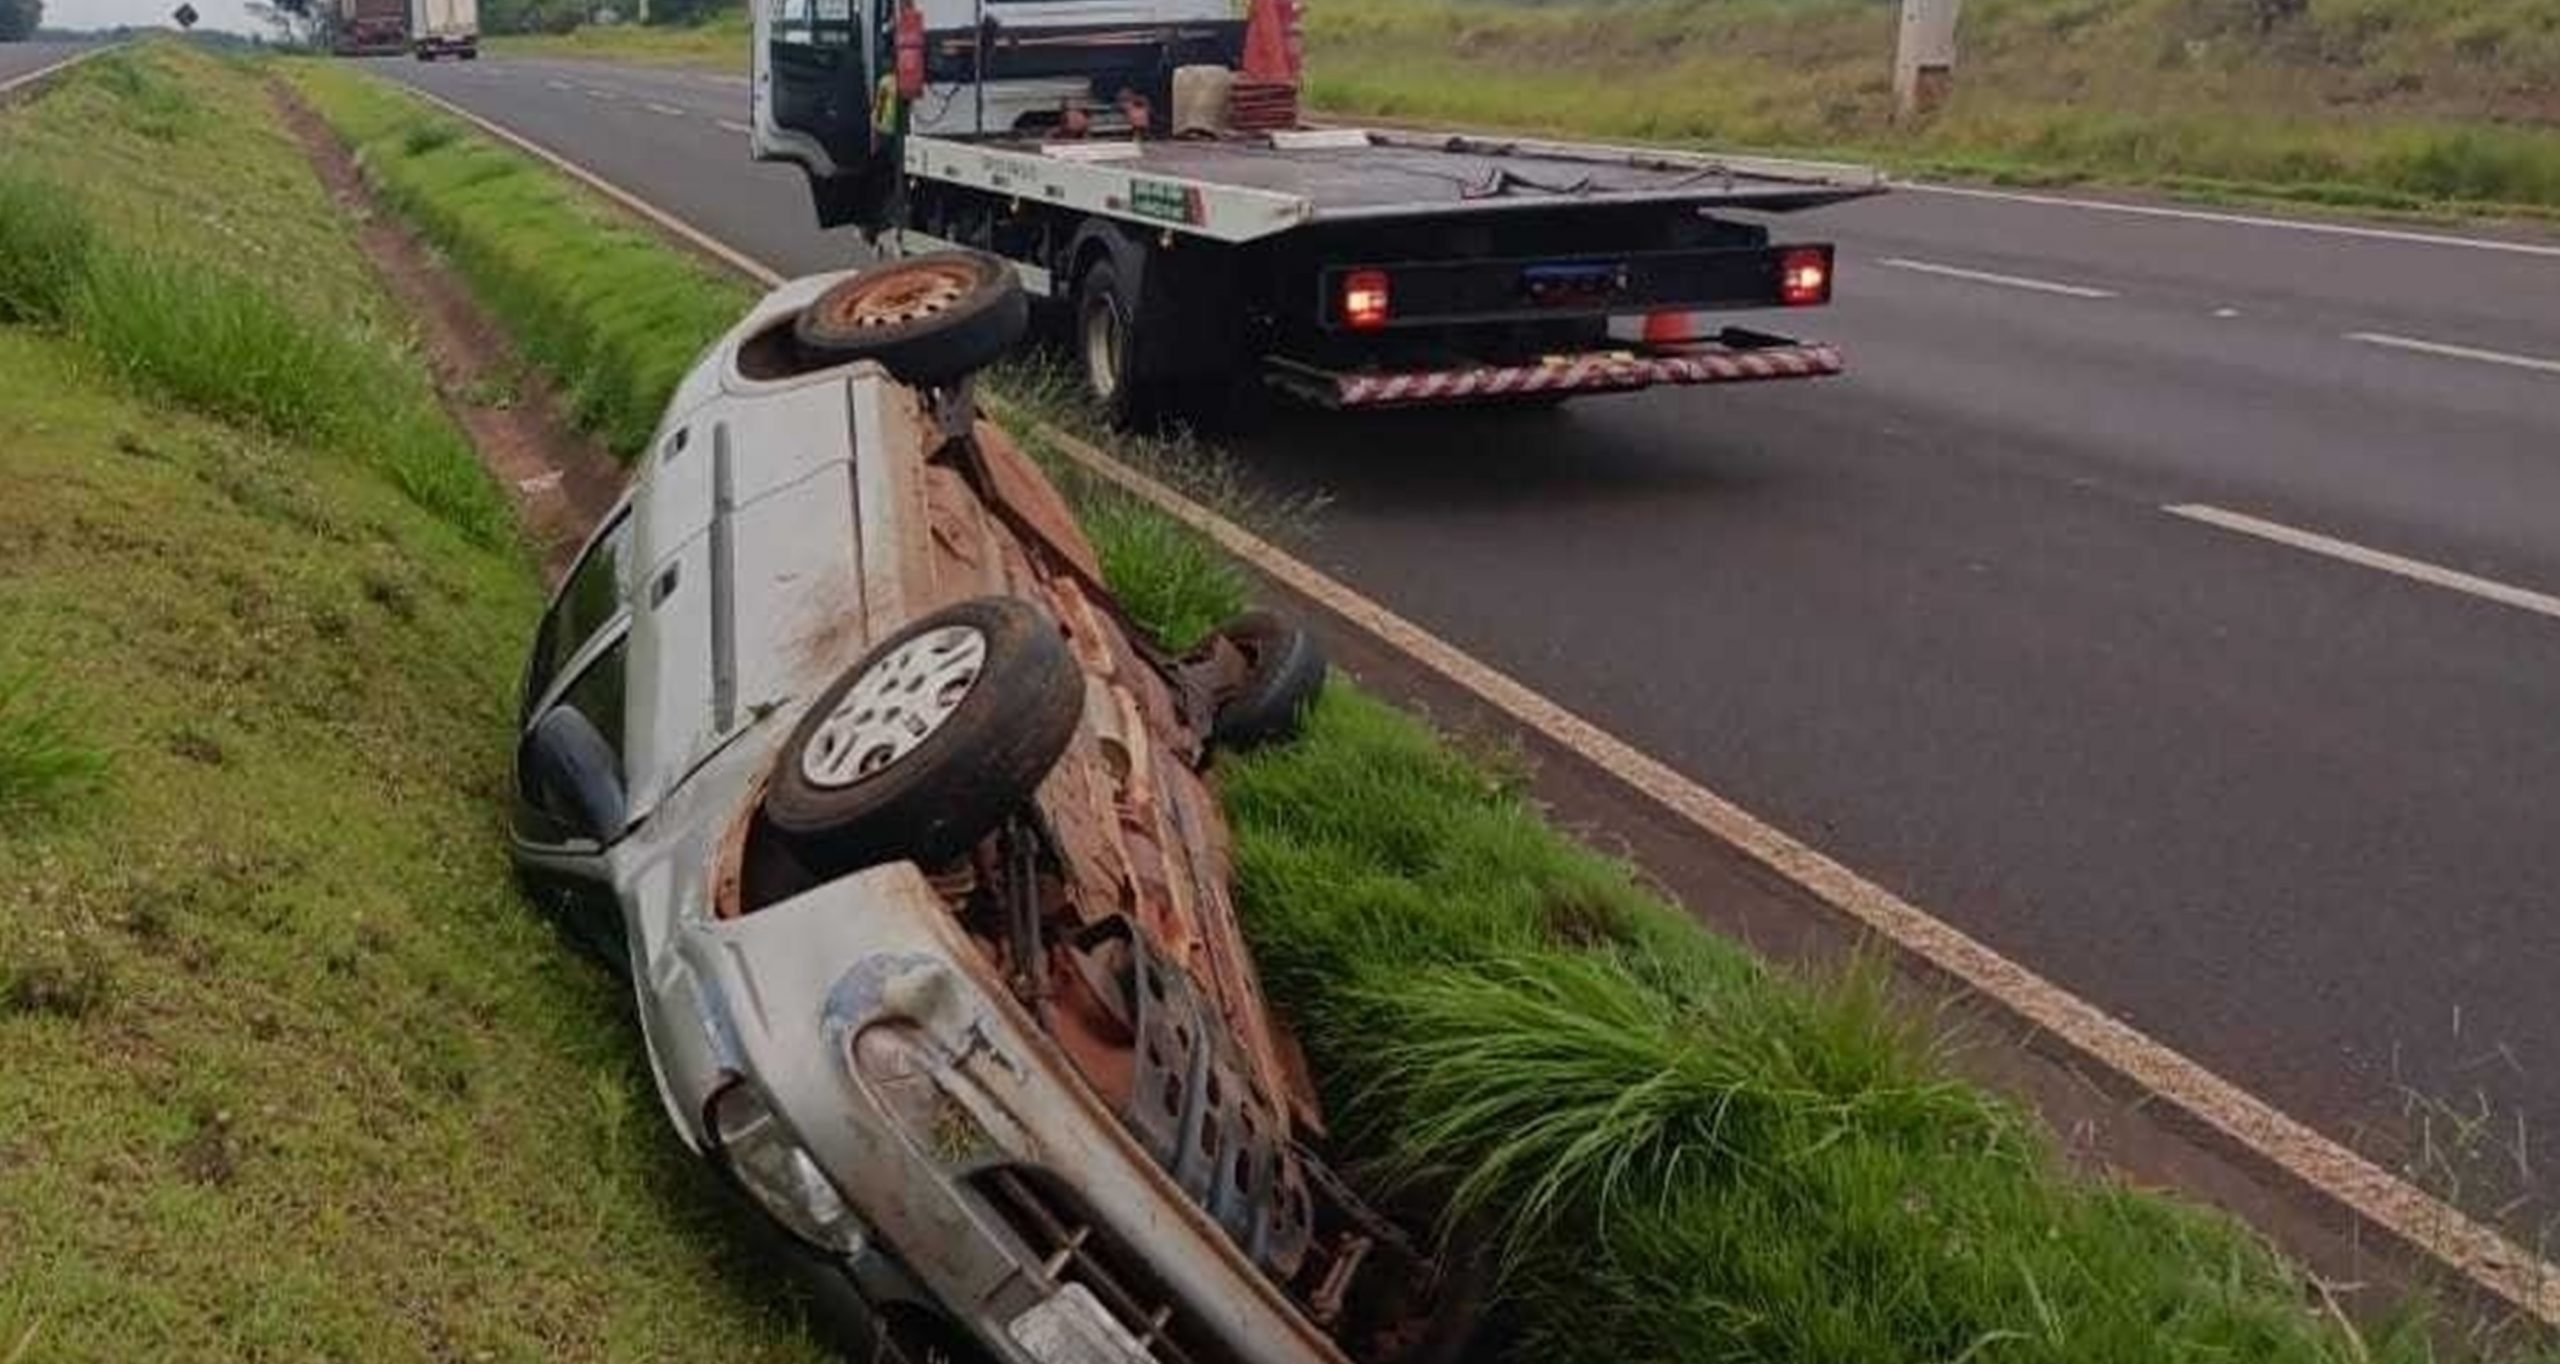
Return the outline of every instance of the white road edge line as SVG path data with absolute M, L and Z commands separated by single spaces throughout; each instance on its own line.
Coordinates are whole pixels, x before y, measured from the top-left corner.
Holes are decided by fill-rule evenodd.
M 2098 288 L 1976 270 L 1900 257 L 1880 259 L 1877 263 L 1891 268 L 2001 286 L 2088 299 L 2110 299 L 2118 296 L 2114 291 Z
M 729 119 L 714 119 L 715 126 L 729 132 L 741 135 L 751 135 L 753 130 L 749 125 Z
M 648 103 L 643 106 L 650 111 L 662 115 L 674 117 L 680 117 L 687 116 L 690 111 L 678 106 L 656 103 Z
M 570 82 L 554 79 L 544 81 L 546 87 L 556 91 L 570 91 L 575 88 Z
M 1086 442 L 1043 424 L 1041 434 L 1078 463 L 1196 529 L 1241 559 L 1663 806 L 1711 837 L 1727 842 L 1843 914 L 2215 1129 L 2254 1154 L 2546 1324 L 2560 1326 L 2560 1268 L 2120 1020 L 1902 899 L 1384 607 Z M 545 146 L 436 95 L 405 86 L 412 93 L 541 160 L 769 288 L 783 275 Z
M 2347 340 L 2439 356 L 2477 361 L 2542 372 L 2560 374 L 2560 360 L 2532 357 L 2461 345 L 2373 332 L 2352 332 L 2344 335 Z
M 1894 188 L 1898 190 L 2168 219 L 2196 221 L 2404 243 L 2560 258 L 2560 245 L 2553 245 L 2242 214 L 1906 181 L 1895 181 Z
M 4 96 L 25 87 L 33 86 L 61 73 L 78 64 L 122 47 L 125 43 L 109 43 L 83 50 L 61 60 L 5 80 L 0 80 L 0 96 Z
M 2560 620 L 2560 598 L 2278 523 L 2207 504 L 2175 504 L 2162 507 L 2167 514 L 2356 565 Z

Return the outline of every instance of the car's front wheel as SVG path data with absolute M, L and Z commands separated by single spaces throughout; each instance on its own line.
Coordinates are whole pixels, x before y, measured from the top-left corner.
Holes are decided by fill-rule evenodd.
M 1031 797 L 1073 737 L 1084 702 L 1084 675 L 1048 613 L 1019 599 L 990 597 L 964 602 L 923 617 L 885 640 L 820 694 L 783 746 L 764 799 L 765 818 L 813 870 L 834 875 L 901 858 L 934 865 L 965 854 Z

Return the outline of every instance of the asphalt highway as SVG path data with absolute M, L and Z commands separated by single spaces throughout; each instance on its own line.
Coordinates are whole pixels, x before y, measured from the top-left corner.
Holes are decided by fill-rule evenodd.
M 2504 1220 L 2530 1230 L 2560 1212 L 2549 1139 L 2560 1132 L 2560 450 L 2560 242 L 2390 225 L 2289 224 L 2189 208 L 1919 189 L 1787 219 L 1784 232 L 1840 244 L 1839 304 L 1765 322 L 1842 343 L 1852 372 L 1841 381 L 1649 392 L 1538 415 L 1287 416 L 1235 450 L 1256 481 L 1330 501 L 1296 551 L 1466 649 L 2294 1114 L 2395 1164 L 2465 1127 L 2462 1202 L 2523 1191 Z M 855 263 L 858 240 L 818 234 L 795 172 L 745 160 L 746 83 L 711 74 L 492 59 L 469 65 L 381 64 L 588 167 L 777 269 L 800 272 Z
M 21 42 L 0 44 L 0 86 L 79 53 L 87 44 L 48 41 L 44 42 Z

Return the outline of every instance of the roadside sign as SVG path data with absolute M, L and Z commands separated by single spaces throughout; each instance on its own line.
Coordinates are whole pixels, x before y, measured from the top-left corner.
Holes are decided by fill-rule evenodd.
M 190 3 L 181 3 L 174 12 L 172 17 L 182 30 L 190 30 L 197 23 L 200 16 Z

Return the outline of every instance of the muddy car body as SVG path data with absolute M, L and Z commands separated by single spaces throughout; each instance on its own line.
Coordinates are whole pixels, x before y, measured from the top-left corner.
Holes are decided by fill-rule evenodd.
M 1291 1043 L 1264 1004 L 1231 902 L 1226 828 L 1201 772 L 1222 706 L 1256 687 L 1313 685 L 1274 677 L 1272 655 L 1224 644 L 1174 660 L 1123 621 L 1070 514 L 1041 473 L 996 432 L 965 417 L 966 379 L 919 390 L 872 361 L 834 362 L 792 344 L 792 325 L 846 276 L 787 284 L 758 306 L 685 380 L 626 497 L 572 569 L 541 626 L 526 679 L 514 852 L 533 896 L 574 935 L 631 973 L 648 1054 L 671 1124 L 864 1308 L 869 1337 L 909 1356 L 1018 1361 L 1326 1361 L 1366 1331 L 1353 1281 L 1375 1277 L 1392 1232 L 1349 1206 L 1306 1148 L 1321 1122 Z M 942 802 L 891 840 L 779 826 L 786 786 L 826 799 L 873 790 L 930 758 L 941 763 Z M 988 698 L 1020 645 L 1067 669 L 1067 687 Z M 880 696 L 949 700 L 942 729 L 899 711 L 882 730 Z M 1060 718 L 1054 759 L 1005 748 L 1044 714 Z M 1031 783 L 954 830 L 942 816 L 1011 779 Z M 979 751 L 934 753 L 967 726 Z

